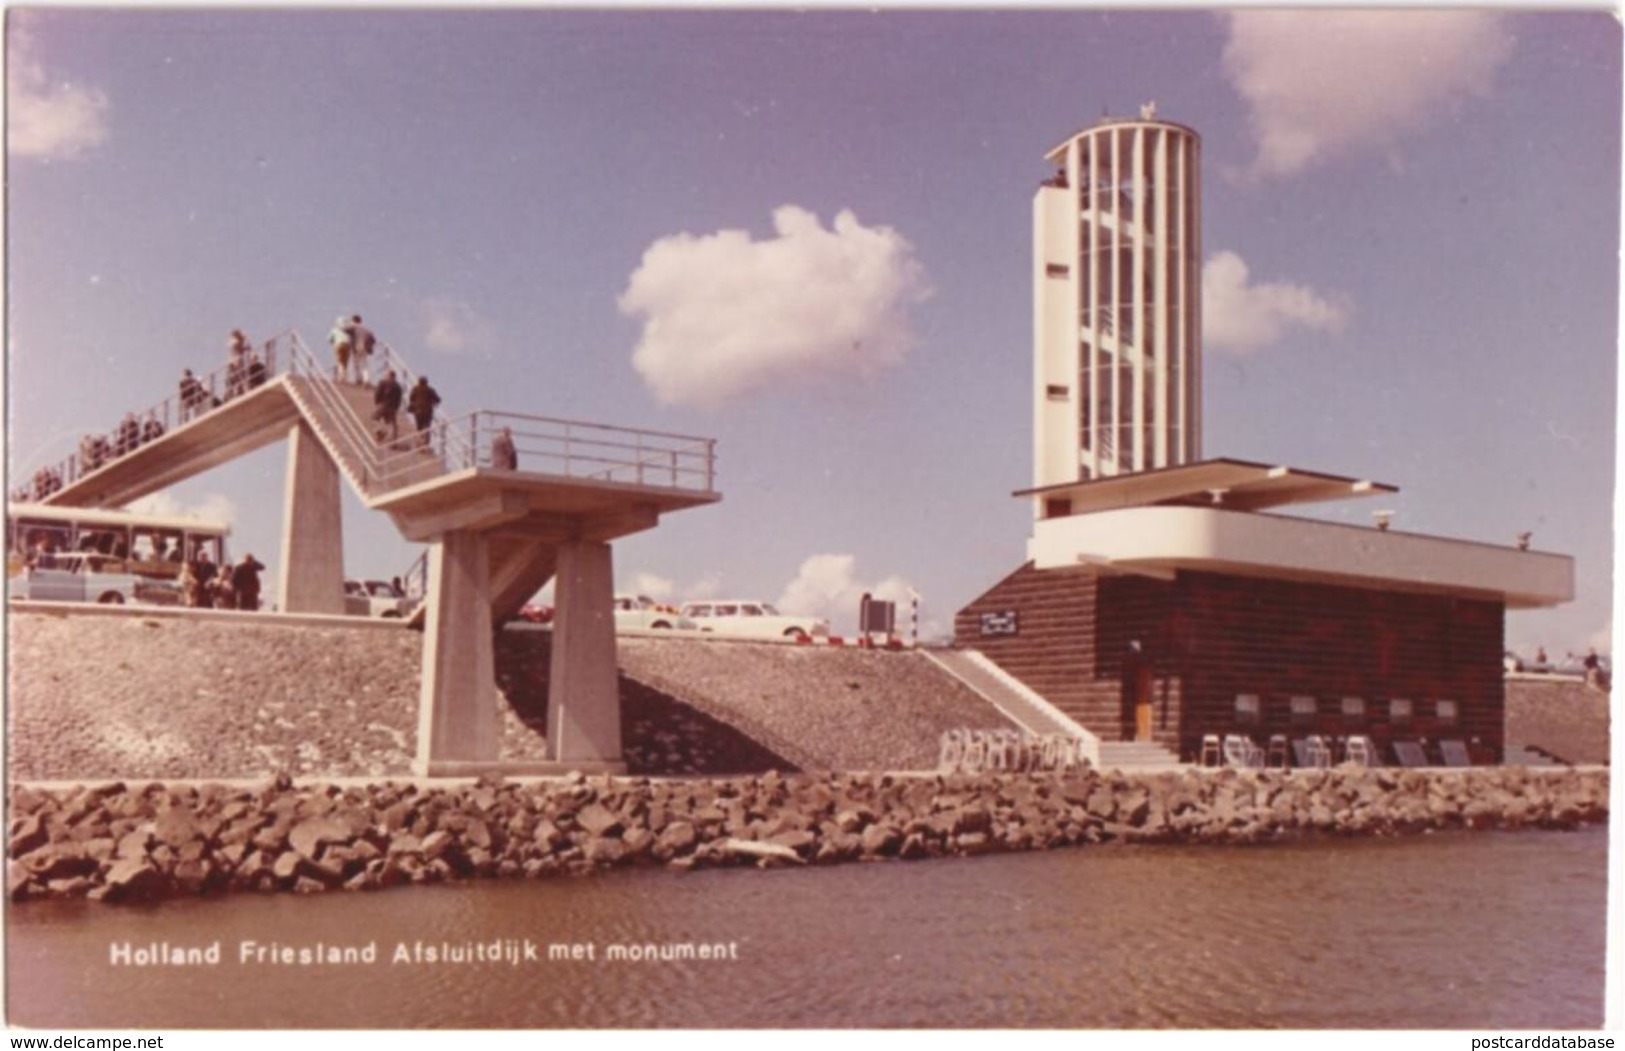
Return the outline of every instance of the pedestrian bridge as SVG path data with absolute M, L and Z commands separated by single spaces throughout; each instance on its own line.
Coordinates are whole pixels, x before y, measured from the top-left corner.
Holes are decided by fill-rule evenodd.
M 438 421 L 421 434 L 406 417 L 393 440 L 373 417 L 373 388 L 335 381 L 294 331 L 264 344 L 265 378 L 251 388 L 223 369 L 199 378 L 208 396 L 201 406 L 183 406 L 177 394 L 150 409 L 164 433 L 100 463 L 75 454 L 53 468 L 61 487 L 36 499 L 59 506 L 116 508 L 279 441 L 288 442 L 280 572 L 281 608 L 288 613 L 343 613 L 341 484 L 347 484 L 367 508 L 388 514 L 405 539 L 429 544 L 418 756 L 420 775 L 460 775 L 497 768 L 500 723 L 492 654 L 492 626 L 515 613 L 530 595 L 554 577 L 556 606 L 548 724 L 549 769 L 615 769 L 620 761 L 619 705 L 614 636 L 612 540 L 655 527 L 664 513 L 715 503 L 713 439 L 487 410 Z M 375 376 L 389 367 L 407 389 L 417 377 L 386 344 L 379 343 Z M 519 460 L 513 467 L 495 465 L 491 444 L 503 432 L 510 436 Z

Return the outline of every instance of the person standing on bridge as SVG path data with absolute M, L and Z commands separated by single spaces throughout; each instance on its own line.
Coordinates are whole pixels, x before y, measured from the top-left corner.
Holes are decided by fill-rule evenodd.
M 364 385 L 371 385 L 370 359 L 376 344 L 376 337 L 363 323 L 361 315 L 357 314 L 352 317 L 350 328 L 351 335 L 352 353 L 359 381 Z
M 420 376 L 408 396 L 408 408 L 414 419 L 418 431 L 420 447 L 427 447 L 429 438 L 428 432 L 433 420 L 435 409 L 440 403 L 440 395 L 430 386 L 427 376 Z
M 510 427 L 501 427 L 493 438 L 491 448 L 491 454 L 492 466 L 498 469 L 511 471 L 517 469 L 517 453 Z
M 348 317 L 340 316 L 329 333 L 328 338 L 333 347 L 335 355 L 335 382 L 348 382 L 350 361 L 352 354 L 352 323 Z

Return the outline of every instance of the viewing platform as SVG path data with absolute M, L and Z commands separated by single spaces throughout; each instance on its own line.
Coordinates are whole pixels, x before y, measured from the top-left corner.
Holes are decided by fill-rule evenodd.
M 118 508 L 279 441 L 288 441 L 280 585 L 282 610 L 293 613 L 343 613 L 343 540 L 339 492 L 341 475 L 366 508 L 388 514 L 404 538 L 429 545 L 418 772 L 425 775 L 476 775 L 495 764 L 498 726 L 490 631 L 556 577 L 555 628 L 548 725 L 549 747 L 559 769 L 615 770 L 621 760 L 610 542 L 657 526 L 662 514 L 718 502 L 713 439 L 484 409 L 435 422 L 420 432 L 404 411 L 390 428 L 375 415 L 373 386 L 336 380 L 291 329 L 255 350 L 253 373 L 235 364 L 198 378 L 198 389 L 185 401 L 179 392 L 147 411 L 151 436 L 121 443 L 118 433 L 40 473 L 53 479 L 49 491 L 30 494 L 41 503 L 90 508 Z M 390 369 L 408 392 L 418 377 L 387 345 L 379 343 L 372 362 L 374 380 Z

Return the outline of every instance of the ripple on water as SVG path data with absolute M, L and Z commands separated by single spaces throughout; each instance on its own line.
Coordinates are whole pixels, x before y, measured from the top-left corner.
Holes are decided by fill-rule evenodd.
M 781 870 L 617 873 L 586 879 L 484 884 L 308 898 L 251 896 L 123 909 L 76 903 L 32 903 L 9 910 L 8 991 L 13 1021 L 36 1026 L 795 1027 L 879 1026 L 1428 1028 L 1595 1027 L 1602 1021 L 1607 831 L 1483 833 L 1386 840 L 1338 840 L 1255 848 L 1101 848 L 947 861 Z M 595 945 L 597 962 L 446 966 L 390 965 L 395 943 L 488 941 L 504 937 Z M 240 939 L 293 944 L 378 941 L 381 963 L 353 968 L 245 967 L 231 961 Z M 110 942 L 201 944 L 219 938 L 229 962 L 200 972 L 109 967 Z M 737 942 L 737 962 L 609 963 L 601 958 L 606 944 Z

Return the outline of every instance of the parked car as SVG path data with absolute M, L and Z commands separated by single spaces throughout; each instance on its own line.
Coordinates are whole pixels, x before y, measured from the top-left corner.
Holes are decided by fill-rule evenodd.
M 647 596 L 641 595 L 632 596 L 616 595 L 613 600 L 616 630 L 696 630 L 698 625 L 673 607 L 657 603 Z
M 403 618 L 409 616 L 414 604 L 389 582 L 373 580 L 345 580 L 345 612 L 350 615 L 390 618 Z
M 89 602 L 104 604 L 146 603 L 162 605 L 179 605 L 181 592 L 175 582 L 155 579 L 127 572 L 124 561 L 114 556 L 93 552 L 66 552 L 51 554 L 9 578 L 9 595 L 14 598 L 46 601 Z
M 821 618 L 782 614 L 770 603 L 753 600 L 709 600 L 684 604 L 681 610 L 682 615 L 693 620 L 700 630 L 770 638 L 824 637 L 829 634 L 829 623 Z
M 521 607 L 517 618 L 529 623 L 542 624 L 551 624 L 554 618 L 554 610 L 552 606 L 539 604 L 528 604 Z

